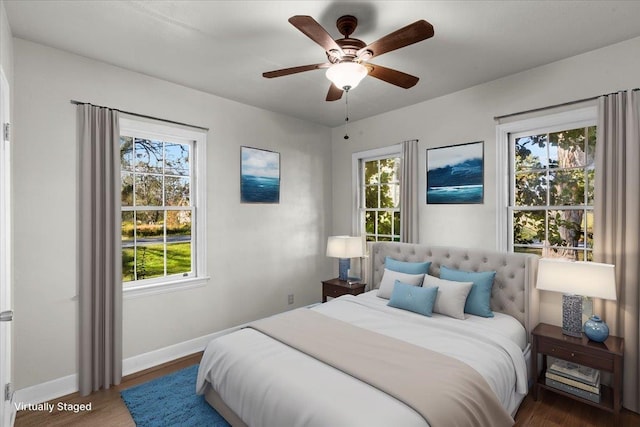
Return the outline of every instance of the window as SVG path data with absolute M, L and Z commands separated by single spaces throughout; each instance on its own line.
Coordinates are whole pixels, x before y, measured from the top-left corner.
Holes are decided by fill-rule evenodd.
M 204 168 L 201 163 L 205 156 L 205 134 L 180 128 L 125 119 L 121 119 L 120 143 L 122 224 L 122 279 L 125 290 L 189 283 L 204 276 L 205 271 L 204 206 Z
M 372 150 L 367 152 L 354 154 L 355 168 L 357 175 L 358 194 L 357 221 L 356 228 L 360 234 L 364 234 L 367 241 L 400 241 L 400 186 L 399 182 L 400 164 L 401 159 L 399 146 L 395 146 L 380 150 Z
M 593 237 L 595 165 L 596 130 L 594 115 L 579 121 L 569 121 L 546 125 L 544 120 L 538 121 L 539 127 L 518 132 L 510 132 L 508 136 L 509 164 L 508 219 L 508 249 L 515 252 L 533 253 L 546 257 L 558 257 L 579 260 L 592 260 Z

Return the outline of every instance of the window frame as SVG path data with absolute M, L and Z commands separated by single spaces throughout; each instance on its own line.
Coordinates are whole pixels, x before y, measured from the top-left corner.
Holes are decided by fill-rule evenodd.
M 365 211 L 364 200 L 364 184 L 363 180 L 364 176 L 364 163 L 368 161 L 378 160 L 393 157 L 397 157 L 403 160 L 401 144 L 396 144 L 391 146 L 368 150 L 352 153 L 352 228 L 354 235 L 365 236 L 366 230 L 364 216 Z M 400 203 L 396 211 L 400 212 Z M 400 175 L 398 178 L 400 182 Z
M 552 133 L 558 131 L 593 126 L 597 125 L 597 108 L 595 104 L 591 106 L 525 119 L 513 121 L 508 123 L 500 124 L 496 127 L 497 154 L 496 171 L 496 248 L 500 251 L 513 252 L 513 222 L 512 207 L 510 206 L 511 192 L 515 187 L 515 167 L 512 157 L 514 151 L 510 144 L 512 136 L 526 134 Z
M 206 181 L 206 132 L 196 130 L 178 125 L 163 124 L 126 117 L 120 117 L 120 136 L 139 137 L 167 142 L 189 142 L 191 146 L 190 160 L 192 169 L 190 183 L 191 188 L 192 236 L 192 272 L 186 277 L 175 275 L 126 282 L 122 282 L 124 296 L 127 298 L 187 289 L 205 285 L 209 279 L 207 270 L 206 211 Z M 121 212 L 133 210 L 126 207 L 121 207 Z M 166 211 L 166 206 L 161 208 Z

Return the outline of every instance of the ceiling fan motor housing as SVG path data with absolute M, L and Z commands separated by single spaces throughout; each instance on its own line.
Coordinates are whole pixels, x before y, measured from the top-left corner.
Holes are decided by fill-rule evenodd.
M 358 57 L 357 52 L 366 46 L 364 42 L 358 39 L 350 38 L 337 39 L 336 42 L 342 50 L 342 55 L 340 52 L 328 51 L 327 56 L 330 62 L 334 63 L 346 61 L 351 61 L 362 60 L 363 58 Z
M 346 15 L 338 18 L 336 25 L 339 31 L 345 38 L 334 40 L 342 50 L 342 54 L 334 50 L 327 51 L 327 57 L 331 63 L 335 63 L 349 61 L 361 61 L 366 60 L 372 56 L 372 52 L 366 51 L 358 57 L 358 51 L 367 46 L 367 44 L 361 40 L 348 37 L 355 31 L 358 22 L 356 17 L 350 15 Z

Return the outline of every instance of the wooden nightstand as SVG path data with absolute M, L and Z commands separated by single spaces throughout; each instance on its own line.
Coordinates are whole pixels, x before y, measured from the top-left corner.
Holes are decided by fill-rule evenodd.
M 533 338 L 531 360 L 532 371 L 533 375 L 537 375 L 538 369 L 538 353 L 542 354 L 542 370 L 540 375 L 533 384 L 533 400 L 538 400 L 540 389 L 548 390 L 614 413 L 618 414 L 621 408 L 622 394 L 622 378 L 624 343 L 623 338 L 613 336 L 609 336 L 605 342 L 601 343 L 591 341 L 585 336 L 580 338 L 564 335 L 560 327 L 541 323 L 532 332 Z M 601 385 L 601 403 L 596 403 L 546 385 L 544 376 L 547 368 L 547 355 L 580 364 L 589 367 L 612 373 L 612 386 Z
M 365 283 L 356 282 L 356 283 L 340 280 L 337 278 L 328 280 L 322 281 L 323 286 L 322 291 L 322 302 L 327 302 L 327 297 L 331 297 L 335 298 L 346 294 L 357 295 L 363 293 L 366 285 Z

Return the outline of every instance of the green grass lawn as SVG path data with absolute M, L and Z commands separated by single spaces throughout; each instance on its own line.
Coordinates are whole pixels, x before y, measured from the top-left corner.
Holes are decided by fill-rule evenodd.
M 138 280 L 164 276 L 164 244 L 150 244 L 152 245 L 138 246 L 137 250 L 138 254 L 137 266 Z M 186 273 L 191 271 L 191 242 L 167 244 L 167 275 Z M 122 257 L 122 269 L 123 281 L 128 281 L 135 280 L 134 273 L 134 248 L 123 248 Z

